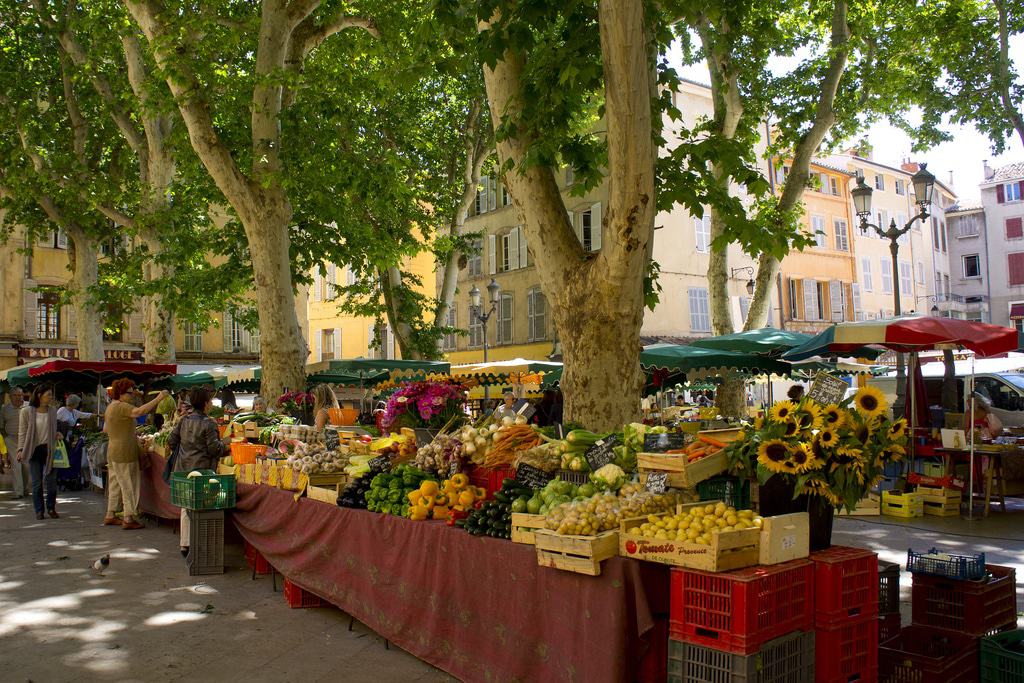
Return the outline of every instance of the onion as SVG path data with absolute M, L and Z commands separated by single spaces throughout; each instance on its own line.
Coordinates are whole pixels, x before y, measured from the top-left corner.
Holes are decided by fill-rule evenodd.
M 474 454 L 476 451 L 476 447 L 473 442 L 468 442 L 463 445 L 463 451 L 468 454 Z
M 478 437 L 475 441 L 475 445 L 480 448 L 483 448 L 487 446 L 487 438 L 480 436 L 482 437 Z

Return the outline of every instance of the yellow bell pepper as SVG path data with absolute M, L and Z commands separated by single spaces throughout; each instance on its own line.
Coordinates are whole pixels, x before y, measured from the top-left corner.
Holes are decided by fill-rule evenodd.
M 451 481 L 456 488 L 461 489 L 465 488 L 468 483 L 468 476 L 462 473 L 457 473 L 451 477 Z
M 424 480 L 421 484 L 419 490 L 423 497 L 433 498 L 438 494 L 439 486 L 436 481 L 428 480 Z
M 408 493 L 407 497 L 411 506 L 414 506 L 424 495 L 418 490 L 413 490 Z
M 449 511 L 449 507 L 445 506 L 436 505 L 433 509 L 432 514 L 432 519 L 437 520 L 444 520 L 447 518 Z

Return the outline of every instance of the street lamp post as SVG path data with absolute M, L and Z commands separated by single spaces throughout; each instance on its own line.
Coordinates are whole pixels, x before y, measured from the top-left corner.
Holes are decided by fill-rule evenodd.
M 914 223 L 919 220 L 923 222 L 928 218 L 935 178 L 926 168 L 926 164 L 921 164 L 919 170 L 911 177 L 919 212 L 901 227 L 897 225 L 895 219 L 891 220 L 889 226 L 885 227 L 870 223 L 872 188 L 865 183 L 863 175 L 858 176 L 856 188 L 851 190 L 855 211 L 860 219 L 860 229 L 873 228 L 880 237 L 889 240 L 892 259 L 892 269 L 894 300 L 894 312 L 896 316 L 901 316 L 900 286 L 898 253 L 899 247 L 898 240 L 910 231 Z M 903 355 L 897 353 L 897 398 L 893 407 L 894 415 L 901 415 L 904 409 L 906 388 Z
M 749 295 L 753 295 L 755 290 L 756 284 L 754 280 L 754 267 L 741 267 L 731 268 L 730 277 L 736 277 L 736 272 L 747 272 L 748 278 L 746 285 L 746 289 Z
M 481 293 L 476 285 L 470 290 L 471 306 L 471 314 L 473 318 L 481 323 L 483 334 L 483 360 L 485 364 L 488 360 L 488 322 L 496 311 L 500 300 L 501 288 L 493 277 L 486 288 L 488 293 L 489 310 L 484 314 Z M 485 384 L 485 401 L 489 399 L 489 387 Z

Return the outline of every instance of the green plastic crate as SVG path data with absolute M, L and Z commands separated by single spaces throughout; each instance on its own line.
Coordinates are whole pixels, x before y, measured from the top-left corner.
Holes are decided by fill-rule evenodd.
M 751 508 L 750 487 L 750 481 L 745 479 L 741 481 L 736 476 L 726 475 L 720 475 L 698 483 L 696 487 L 700 500 L 722 500 L 725 504 L 733 507 L 738 510 Z
M 189 478 L 187 472 L 173 472 L 171 479 L 171 502 L 176 506 L 190 510 L 214 510 L 231 508 L 235 506 L 236 498 L 236 480 L 234 475 L 218 474 L 212 470 L 199 470 L 202 476 Z
M 1014 630 L 982 638 L 980 647 L 981 683 L 1004 683 L 1008 681 L 1024 681 L 1024 630 Z

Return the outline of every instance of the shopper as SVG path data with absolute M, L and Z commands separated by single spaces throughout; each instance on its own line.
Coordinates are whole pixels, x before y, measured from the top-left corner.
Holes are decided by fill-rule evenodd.
M 973 393 L 974 413 L 974 428 L 980 431 L 981 438 L 986 439 L 992 439 L 1002 434 L 1003 429 L 1003 425 L 999 418 L 992 411 L 992 405 L 988 398 L 978 392 Z
M 219 460 L 224 454 L 225 446 L 220 439 L 216 422 L 205 414 L 211 400 L 211 394 L 205 389 L 200 387 L 190 391 L 189 402 L 192 409 L 190 413 L 179 421 L 172 431 L 168 441 L 168 447 L 172 453 L 177 449 L 177 454 L 174 471 L 179 472 L 189 472 L 193 470 L 215 470 Z M 180 548 L 183 556 L 187 556 L 189 547 L 190 523 L 186 510 L 182 508 L 180 519 Z
M 493 415 L 496 420 L 500 421 L 505 417 L 512 417 L 513 419 L 516 417 L 516 413 L 513 407 L 516 401 L 514 393 L 510 390 L 506 390 L 503 394 L 503 402 L 496 407 L 493 412 Z
M 134 381 L 125 378 L 116 380 L 111 388 L 112 401 L 106 409 L 104 431 L 108 436 L 108 460 L 109 486 L 106 516 L 103 521 L 104 525 L 115 525 L 119 523 L 117 513 L 121 508 L 123 513 L 121 523 L 125 530 L 142 529 L 143 525 L 137 520 L 139 495 L 139 448 L 135 430 L 137 418 L 153 411 L 162 399 L 170 394 L 162 390 L 158 396 L 146 404 L 136 407 L 132 403 L 137 391 Z
M 67 437 L 80 419 L 92 417 L 92 413 L 82 411 L 78 409 L 83 399 L 78 395 L 73 393 L 66 397 L 64 406 L 57 410 L 56 416 L 59 424 L 58 427 L 64 436 Z
M 314 427 L 316 431 L 323 431 L 325 427 L 329 422 L 329 410 L 338 408 L 339 404 L 332 388 L 326 384 L 317 384 L 311 392 L 314 400 Z
M 805 390 L 804 386 L 800 384 L 794 384 L 787 390 L 787 397 L 795 403 L 800 402 L 804 396 Z
M 53 394 L 52 390 L 44 385 L 39 385 L 33 392 L 28 406 L 23 407 L 19 416 L 17 458 L 19 462 L 28 462 L 31 477 L 33 501 L 37 520 L 44 520 L 44 510 L 52 518 L 59 518 L 56 508 L 56 475 L 53 469 L 53 458 L 55 445 L 61 437 L 57 427 L 56 409 L 51 405 Z
M 8 395 L 8 401 L 0 409 L 0 436 L 4 439 L 6 450 L 5 461 L 12 470 L 14 499 L 21 499 L 30 495 L 30 485 L 31 479 L 28 462 L 19 460 L 17 456 L 20 412 L 24 406 L 24 392 L 19 386 L 11 389 Z
M 221 389 L 219 396 L 221 403 L 221 408 L 226 412 L 233 412 L 238 410 L 236 397 L 233 392 L 229 387 L 226 386 Z
M 259 413 L 268 413 L 270 412 L 267 405 L 266 399 L 261 395 L 257 395 L 254 399 L 252 405 L 252 412 Z

